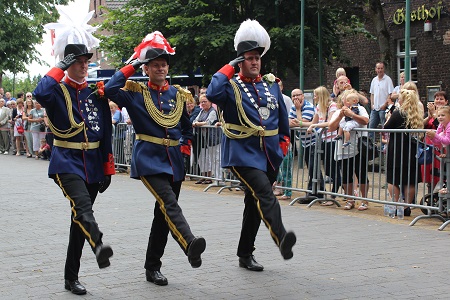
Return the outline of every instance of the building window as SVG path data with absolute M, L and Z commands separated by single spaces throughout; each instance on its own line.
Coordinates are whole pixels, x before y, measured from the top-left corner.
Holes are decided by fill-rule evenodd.
M 410 42 L 410 67 L 411 71 L 410 76 L 410 80 L 416 83 L 417 83 L 417 48 L 416 39 L 411 37 Z M 405 71 L 405 41 L 406 40 L 402 39 L 397 41 L 397 64 L 398 68 L 397 77 L 398 82 L 400 82 L 400 78 L 399 74 Z

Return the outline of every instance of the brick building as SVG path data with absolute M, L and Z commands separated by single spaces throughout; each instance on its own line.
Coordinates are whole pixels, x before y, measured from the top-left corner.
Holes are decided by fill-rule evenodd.
M 426 101 L 428 94 L 432 95 L 436 89 L 450 90 L 450 0 L 411 0 L 411 15 L 410 32 L 411 46 L 410 50 L 411 64 L 411 74 L 410 79 L 417 83 L 421 100 Z M 324 71 L 324 79 L 330 91 L 335 77 L 335 72 L 338 67 L 344 67 L 354 87 L 360 90 L 369 90 L 371 80 L 375 75 L 375 64 L 380 58 L 379 46 L 376 40 L 370 40 L 361 34 L 360 35 L 342 38 L 341 50 L 350 63 L 346 64 L 334 62 L 332 66 L 327 66 Z M 390 35 L 390 46 L 393 57 L 391 68 L 392 72 L 387 74 L 392 78 L 394 85 L 398 85 L 400 72 L 404 70 L 405 30 L 404 13 L 405 15 L 404 1 L 386 0 L 383 9 L 387 28 Z M 319 85 L 319 70 L 309 70 L 305 76 L 305 89 L 313 89 Z M 368 31 L 375 35 L 374 25 L 369 17 L 365 26 Z

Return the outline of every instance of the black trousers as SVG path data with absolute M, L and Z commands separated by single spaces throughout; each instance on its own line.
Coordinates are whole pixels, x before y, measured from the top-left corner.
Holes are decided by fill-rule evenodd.
M 146 254 L 145 269 L 153 271 L 160 270 L 162 264 L 161 259 L 164 253 L 164 250 L 167 243 L 169 231 L 186 255 L 189 244 L 194 238 L 188 223 L 183 214 L 178 202 L 182 181 L 172 182 L 172 175 L 164 174 L 153 175 L 141 177 L 142 181 L 147 188 L 154 196 L 156 200 L 154 211 L 154 216 L 149 238 L 147 250 Z
M 71 280 L 77 280 L 80 267 L 80 260 L 85 240 L 87 240 L 93 251 L 98 244 L 101 244 L 102 234 L 94 217 L 92 208 L 98 193 L 99 183 L 89 184 L 76 174 L 56 174 L 54 178 L 55 183 L 60 187 L 65 197 L 70 200 L 71 210 L 71 223 L 69 237 L 69 241 L 65 266 L 64 279 Z
M 231 169 L 235 176 L 247 187 L 245 190 L 243 219 L 241 233 L 237 253 L 238 257 L 246 257 L 252 255 L 255 248 L 254 244 L 259 227 L 262 219 L 268 229 L 275 243 L 278 247 L 286 232 L 282 222 L 281 211 L 280 205 L 277 199 L 273 193 L 272 186 L 275 181 L 278 174 L 278 169 L 265 172 L 255 168 L 247 167 L 232 167 Z

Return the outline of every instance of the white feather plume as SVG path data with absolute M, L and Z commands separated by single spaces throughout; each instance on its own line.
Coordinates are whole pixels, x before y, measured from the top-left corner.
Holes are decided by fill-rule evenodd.
M 260 55 L 262 56 L 269 50 L 271 42 L 269 35 L 266 30 L 262 27 L 258 21 L 254 20 L 247 19 L 246 21 L 242 22 L 240 26 L 235 35 L 234 42 L 234 47 L 237 52 L 237 47 L 240 42 L 245 41 L 257 41 L 260 47 L 264 47 L 264 52 Z
M 92 26 L 86 23 L 92 18 L 94 11 L 91 11 L 81 18 L 73 19 L 70 12 L 66 11 L 67 7 L 61 6 L 56 6 L 57 9 L 60 15 L 59 23 L 48 23 L 44 25 L 44 28 L 50 30 L 55 30 L 55 39 L 53 47 L 54 52 L 54 56 L 60 59 L 63 59 L 65 46 L 68 44 L 85 44 L 88 50 L 99 46 L 99 39 L 95 38 L 92 33 L 96 31 L 97 27 Z

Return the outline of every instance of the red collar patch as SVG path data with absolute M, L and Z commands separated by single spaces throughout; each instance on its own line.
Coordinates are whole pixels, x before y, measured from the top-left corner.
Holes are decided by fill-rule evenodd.
M 241 80 L 246 83 L 260 82 L 262 80 L 262 76 L 260 74 L 254 79 L 247 77 L 246 77 L 241 73 L 238 74 Z
M 160 92 L 169 90 L 169 86 L 168 81 L 165 81 L 164 85 L 162 86 L 160 86 L 151 82 L 150 80 L 148 83 L 148 86 L 149 88 Z

